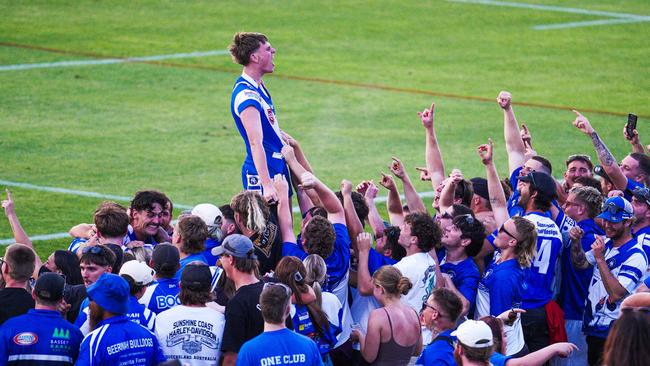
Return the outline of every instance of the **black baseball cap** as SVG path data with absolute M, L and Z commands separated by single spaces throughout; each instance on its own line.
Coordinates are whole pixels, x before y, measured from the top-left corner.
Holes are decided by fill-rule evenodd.
M 549 175 L 545 173 L 541 172 L 534 171 L 524 176 L 519 177 L 518 179 L 523 182 L 527 182 L 531 184 L 534 189 L 540 192 L 546 196 L 553 199 L 557 197 L 557 188 L 556 181 Z
M 65 282 L 65 278 L 59 274 L 50 272 L 42 274 L 37 280 L 34 289 L 37 297 L 44 300 L 56 302 L 62 299 L 64 294 Z
M 470 180 L 472 184 L 473 192 L 479 196 L 487 200 L 489 200 L 488 186 L 488 183 L 486 179 L 481 177 L 475 177 Z
M 180 260 L 179 250 L 174 246 L 170 244 L 162 243 L 164 244 L 158 244 L 154 249 L 152 254 L 153 270 L 160 271 L 163 266 L 175 267 L 179 264 Z
M 209 267 L 203 263 L 188 263 L 182 271 L 180 283 L 182 287 L 195 291 L 203 291 L 210 290 L 212 279 L 212 275 Z

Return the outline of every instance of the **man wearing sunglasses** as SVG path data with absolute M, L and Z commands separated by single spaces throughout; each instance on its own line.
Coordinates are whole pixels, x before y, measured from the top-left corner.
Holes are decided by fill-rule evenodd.
M 590 283 L 584 316 L 584 326 L 588 347 L 588 364 L 593 365 L 598 364 L 603 350 L 606 339 L 613 321 L 617 319 L 620 313 L 621 301 L 636 289 L 648 267 L 648 260 L 641 246 L 633 236 L 631 230 L 634 215 L 632 205 L 622 197 L 613 197 L 606 200 L 601 214 L 597 218 L 603 219 L 606 239 L 597 236 L 590 249 L 586 254 L 579 242 L 573 241 L 571 254 L 574 265 L 578 268 L 586 268 L 590 265 L 594 267 L 593 275 Z
M 88 246 L 82 249 L 82 254 L 80 260 L 80 265 L 82 277 L 86 289 L 93 284 L 105 273 L 111 273 L 116 260 L 115 254 L 109 249 L 101 244 L 94 246 Z M 89 307 L 90 300 L 86 297 L 81 303 L 79 307 L 79 314 L 75 321 L 75 325 L 81 329 L 86 334 L 91 330 L 87 322 L 90 310 Z
M 450 290 L 444 288 L 440 288 L 433 291 L 431 295 L 423 304 L 420 314 L 420 318 L 424 325 L 437 336 L 426 347 L 416 362 L 416 365 L 456 365 L 454 358 L 454 342 L 456 339 L 451 334 L 456 328 L 456 323 L 461 314 L 463 307 L 460 297 Z

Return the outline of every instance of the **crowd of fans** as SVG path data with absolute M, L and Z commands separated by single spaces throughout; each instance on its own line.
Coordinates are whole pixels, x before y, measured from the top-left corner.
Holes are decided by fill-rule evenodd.
M 600 165 L 594 165 L 589 155 L 568 156 L 562 182 L 553 178 L 551 163 L 534 150 L 529 130 L 517 124 L 510 94 L 502 91 L 496 100 L 504 115 L 504 134 L 509 166 L 508 179 L 501 179 L 493 161 L 493 141 L 477 147 L 476 162 L 485 166 L 485 176 L 468 179 L 456 168 L 447 175 L 435 131 L 435 104 L 419 113 L 426 140 L 424 168 L 418 168 L 420 179 L 431 182 L 435 195 L 432 209 L 427 209 L 401 161 L 395 156 L 377 183 L 369 179 L 355 185 L 344 179 L 336 192 L 317 178 L 298 141 L 284 133 L 281 154 L 290 175 L 280 174 L 217 205 L 206 202 L 176 216 L 169 196 L 154 190 L 138 191 L 128 207 L 108 201 L 97 206 L 92 224 L 80 224 L 70 229 L 72 240 L 68 249 L 56 250 L 42 263 L 16 215 L 10 191 L 2 204 L 16 239 L 0 261 L 4 285 L 0 292 L 0 365 L 297 365 L 526 365 L 643 365 L 650 356 L 650 303 L 648 261 L 650 250 L 650 160 L 637 135 L 625 134 L 633 149 L 619 164 L 586 118 L 577 111 L 573 125 L 592 140 Z M 376 205 L 380 187 L 386 190 L 387 217 L 382 217 Z M 292 198 L 296 198 L 302 222 L 294 223 Z

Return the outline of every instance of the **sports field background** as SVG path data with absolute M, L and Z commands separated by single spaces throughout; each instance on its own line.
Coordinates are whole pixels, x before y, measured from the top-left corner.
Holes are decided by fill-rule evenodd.
M 281 127 L 300 141 L 318 176 L 335 189 L 342 178 L 358 181 L 379 176 L 394 154 L 402 159 L 414 181 L 418 178 L 414 167 L 424 165 L 424 133 L 416 113 L 436 101 L 436 125 L 447 170 L 459 166 L 468 177 L 485 174 L 474 150 L 490 136 L 495 139 L 497 163 L 501 177 L 507 175 L 501 111 L 493 100 L 501 89 L 512 91 L 517 118 L 530 126 L 536 151 L 550 158 L 560 178 L 565 156 L 584 151 L 595 157 L 590 141 L 571 126 L 571 107 L 581 110 L 592 122 L 618 159 L 630 150 L 621 133 L 628 112 L 637 112 L 642 142 L 650 143 L 650 48 L 650 17 L 650 1 L 546 1 L 524 0 L 516 7 L 493 1 L 430 1 L 426 2 L 382 1 L 221 1 L 215 2 L 127 1 L 0 1 L 0 171 L 0 180 L 129 197 L 138 189 L 153 188 L 166 192 L 176 204 L 189 205 L 204 202 L 223 204 L 241 189 L 240 168 L 245 151 L 229 112 L 231 87 L 241 69 L 227 54 L 146 62 L 7 70 L 2 66 L 164 55 L 225 49 L 236 31 L 265 32 L 276 49 L 276 72 L 264 78 L 272 94 Z M 75 223 L 91 221 L 93 210 L 101 199 L 10 186 L 21 221 L 30 236 L 65 232 Z M 42 258 L 55 249 L 67 246 L 67 239 L 34 242 Z M 606 24 L 539 30 L 534 26 L 600 21 Z M 12 237 L 7 221 L 0 219 L 0 240 Z M 432 190 L 428 182 L 415 183 L 421 192 Z M 586 10 L 568 12 L 551 6 Z M 613 19 L 624 20 L 624 24 L 606 23 Z

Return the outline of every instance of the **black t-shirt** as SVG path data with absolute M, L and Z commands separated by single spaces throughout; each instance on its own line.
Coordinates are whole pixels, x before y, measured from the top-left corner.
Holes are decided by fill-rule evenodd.
M 66 318 L 70 323 L 74 323 L 79 313 L 81 303 L 85 300 L 87 296 L 86 289 L 85 285 L 81 284 L 79 285 L 66 285 L 64 292 L 64 298 L 67 303 L 71 306 L 67 314 L 66 313 Z
M 10 318 L 27 313 L 28 310 L 35 308 L 35 303 L 30 293 L 23 288 L 5 288 L 0 290 L 0 325 Z
M 240 349 L 244 343 L 262 333 L 264 329 L 264 321 L 259 306 L 259 298 L 264 286 L 264 282 L 260 282 L 240 287 L 233 297 L 227 304 L 225 314 L 225 325 L 222 342 L 222 351 L 239 353 Z M 289 329 L 293 329 L 291 318 L 287 317 L 286 324 Z M 276 282 L 265 278 L 264 281 Z
M 282 257 L 282 240 L 277 218 L 273 208 L 272 207 L 271 213 L 264 232 L 260 234 L 257 233 L 250 237 L 250 240 L 254 243 L 255 253 L 259 262 L 259 272 L 262 276 L 275 269 L 275 267 Z

